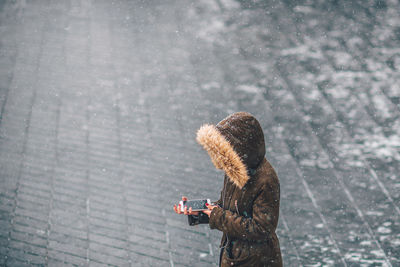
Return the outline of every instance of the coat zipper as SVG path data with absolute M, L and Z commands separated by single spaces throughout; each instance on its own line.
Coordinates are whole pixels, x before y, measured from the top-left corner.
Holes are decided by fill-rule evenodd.
M 232 185 L 232 188 L 229 193 L 230 193 L 229 201 L 228 202 L 227 208 L 229 211 L 230 204 L 233 197 L 232 194 L 234 193 L 235 187 L 236 186 Z M 223 209 L 225 209 L 225 203 L 226 191 L 226 186 L 228 182 L 229 178 L 227 177 L 226 176 L 226 180 L 224 184 L 224 188 L 223 205 Z M 229 237 L 230 236 L 226 235 L 226 242 L 224 246 L 221 248 L 225 248 L 230 242 Z

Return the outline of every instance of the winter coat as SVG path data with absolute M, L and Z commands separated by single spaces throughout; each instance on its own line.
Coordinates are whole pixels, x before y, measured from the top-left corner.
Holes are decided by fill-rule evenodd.
M 209 223 L 211 229 L 217 229 L 223 232 L 221 244 L 220 266 L 282 266 L 282 262 L 279 241 L 275 232 L 277 226 L 279 214 L 279 198 L 280 194 L 279 181 L 276 173 L 271 165 L 265 158 L 265 146 L 263 132 L 259 123 L 250 113 L 240 112 L 229 116 L 216 125 L 202 125 L 197 134 L 197 140 L 209 154 L 214 165 L 225 172 L 224 184 L 220 199 L 215 203 L 219 206 L 212 210 L 210 217 L 202 213 L 198 216 L 189 216 L 189 224 Z

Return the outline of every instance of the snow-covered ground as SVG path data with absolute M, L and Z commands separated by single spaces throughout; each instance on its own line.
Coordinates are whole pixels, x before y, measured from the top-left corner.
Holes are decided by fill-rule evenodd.
M 181 196 L 218 198 L 223 174 L 215 171 L 207 155 L 195 141 L 195 133 L 202 123 L 216 123 L 230 113 L 243 110 L 253 113 L 261 122 L 267 142 L 267 157 L 277 170 L 281 183 L 281 211 L 278 232 L 285 266 L 400 266 L 400 47 L 400 3 L 394 0 L 344 1 L 201 0 L 107 1 L 50 1 L 0 1 L 0 265 L 13 266 L 33 265 L 198 266 L 216 266 L 219 258 L 219 232 L 209 230 L 208 226 L 189 227 L 184 217 L 172 213 L 172 206 Z

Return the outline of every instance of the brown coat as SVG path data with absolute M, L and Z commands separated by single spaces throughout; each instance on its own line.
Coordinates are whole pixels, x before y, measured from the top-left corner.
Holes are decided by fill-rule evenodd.
M 279 242 L 275 232 L 277 226 L 279 214 L 279 180 L 273 168 L 265 158 L 265 146 L 263 132 L 259 123 L 250 113 L 240 112 L 231 115 L 216 125 L 205 125 L 200 128 L 197 134 L 197 140 L 209 154 L 213 163 L 216 167 L 225 171 L 224 185 L 221 194 L 221 198 L 217 201 L 218 207 L 213 209 L 209 219 L 210 229 L 218 229 L 224 233 L 221 242 L 222 252 L 220 266 L 282 266 Z M 200 222 L 206 222 L 203 217 Z

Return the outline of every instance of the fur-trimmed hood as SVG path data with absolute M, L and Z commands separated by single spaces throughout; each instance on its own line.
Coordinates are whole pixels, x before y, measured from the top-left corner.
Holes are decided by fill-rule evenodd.
M 216 168 L 224 170 L 229 179 L 241 189 L 245 185 L 262 161 L 265 155 L 265 144 L 263 132 L 259 123 L 253 115 L 245 112 L 238 112 L 231 115 L 219 122 L 216 126 L 208 124 L 203 125 L 198 131 L 196 140 L 208 153 L 212 161 Z

